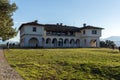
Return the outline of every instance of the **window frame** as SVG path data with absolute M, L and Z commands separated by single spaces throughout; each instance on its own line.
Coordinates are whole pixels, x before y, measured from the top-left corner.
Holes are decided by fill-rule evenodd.
M 92 30 L 92 34 L 96 35 L 97 34 L 97 30 Z
M 34 26 L 32 31 L 35 32 L 37 31 L 36 26 L 35 28 Z
M 83 35 L 87 34 L 86 33 L 85 29 L 84 31 L 83 29 Z

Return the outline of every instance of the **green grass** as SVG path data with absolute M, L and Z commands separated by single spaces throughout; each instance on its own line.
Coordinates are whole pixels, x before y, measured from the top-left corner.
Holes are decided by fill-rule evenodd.
M 116 50 L 107 49 L 103 48 L 78 48 L 72 49 L 73 48 L 69 49 L 16 49 L 4 50 L 5 54 L 6 57 L 11 66 L 16 69 L 19 74 L 26 80 L 120 80 L 120 53 Z

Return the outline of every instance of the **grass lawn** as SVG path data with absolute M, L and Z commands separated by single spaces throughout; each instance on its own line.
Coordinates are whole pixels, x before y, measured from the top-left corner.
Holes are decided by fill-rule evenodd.
M 6 57 L 11 66 L 16 69 L 19 74 L 26 80 L 120 80 L 120 53 L 116 50 L 107 49 L 103 48 L 78 48 L 72 49 L 73 48 L 69 49 L 16 49 L 4 50 L 5 54 Z

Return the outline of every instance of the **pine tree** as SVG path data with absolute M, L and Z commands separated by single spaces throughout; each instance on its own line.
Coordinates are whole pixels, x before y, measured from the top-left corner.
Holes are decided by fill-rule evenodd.
M 6 0 L 0 0 L 0 37 L 2 37 L 4 41 L 5 40 L 9 39 L 13 37 L 17 34 L 17 33 L 16 29 L 12 28 L 13 24 L 14 26 L 13 22 L 13 18 L 12 20 L 13 13 L 17 8 L 16 4 L 14 3 L 10 3 L 10 1 Z

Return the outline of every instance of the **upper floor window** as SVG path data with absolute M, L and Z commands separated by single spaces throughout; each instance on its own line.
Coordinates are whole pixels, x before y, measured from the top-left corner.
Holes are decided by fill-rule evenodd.
M 85 34 L 86 33 L 84 29 L 83 34 Z
M 33 32 L 36 32 L 36 27 L 33 27 Z
M 97 30 L 92 30 L 92 34 L 97 34 Z

